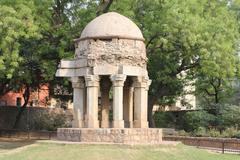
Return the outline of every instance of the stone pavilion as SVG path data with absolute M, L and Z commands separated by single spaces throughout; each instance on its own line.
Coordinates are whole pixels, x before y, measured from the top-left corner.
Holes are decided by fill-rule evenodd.
M 148 77 L 146 52 L 143 35 L 137 25 L 126 17 L 114 12 L 109 12 L 94 19 L 85 27 L 81 34 L 80 38 L 75 39 L 75 58 L 72 60 L 61 60 L 56 75 L 58 77 L 70 77 L 73 88 L 73 99 L 74 115 L 73 128 L 64 128 L 58 129 L 58 138 L 61 140 L 84 141 L 89 142 L 108 142 L 125 143 L 139 141 L 146 143 L 151 142 L 157 143 L 161 141 L 161 129 L 148 129 L 147 112 L 148 89 L 151 81 Z M 110 115 L 110 107 L 112 111 L 112 118 Z M 133 138 L 132 135 L 138 135 L 137 138 Z M 140 141 L 138 136 L 142 137 Z M 118 139 L 121 134 L 122 138 Z M 112 100 L 111 105 L 110 96 Z

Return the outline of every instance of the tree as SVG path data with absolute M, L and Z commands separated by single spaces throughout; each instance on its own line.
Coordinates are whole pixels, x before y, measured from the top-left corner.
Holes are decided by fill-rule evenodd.
M 1 17 L 4 20 L 16 17 L 8 23 L 4 22 L 5 27 L 12 32 L 11 28 L 15 29 L 13 35 L 15 39 L 10 39 L 15 46 L 14 50 L 8 51 L 7 49 L 3 50 L 1 45 L 1 50 L 4 54 L 4 59 L 6 71 L 5 76 L 1 77 L 1 83 L 0 87 L 3 88 L 1 95 L 11 90 L 15 90 L 24 89 L 24 103 L 21 107 L 17 116 L 14 127 L 16 128 L 23 112 L 28 104 L 29 100 L 30 92 L 37 89 L 41 84 L 46 83 L 51 84 L 48 86 L 54 86 L 57 84 L 69 85 L 68 81 L 55 78 L 56 70 L 60 60 L 63 58 L 73 57 L 74 53 L 74 46 L 73 39 L 79 37 L 80 31 L 91 18 L 91 13 L 96 6 L 96 2 L 89 2 L 84 0 L 80 1 L 64 0 L 63 1 L 57 0 L 54 1 L 50 0 L 44 0 L 44 2 L 39 0 L 32 0 L 28 1 L 20 0 L 4 0 L 0 2 L 1 7 L 16 9 L 16 12 L 4 11 Z M 12 45 L 3 43 L 9 38 L 7 36 L 2 38 L 2 43 L 7 47 Z M 8 67 L 5 59 L 9 58 L 9 64 L 14 64 L 12 68 Z M 16 56 L 12 58 L 8 56 L 11 54 Z M 16 21 L 16 28 L 12 23 Z M 31 32 L 35 31 L 36 36 Z M 5 71 L 4 67 L 1 71 L 1 72 Z M 49 91 L 53 91 L 52 87 Z M 7 31 L 1 31 L 5 33 Z M 22 13 L 17 13 L 18 11 Z M 27 22 L 25 22 L 25 17 Z
M 140 0 L 128 1 L 130 0 L 113 1 L 109 0 L 95 1 L 83 0 L 79 1 L 73 0 L 44 0 L 44 4 L 41 0 L 31 0 L 27 2 L 23 0 L 2 0 L 0 4 L 16 10 L 18 5 L 24 5 L 26 9 L 22 11 L 20 15 L 12 14 L 12 17 L 23 19 L 20 23 L 23 29 L 23 33 L 30 33 L 28 34 L 21 34 L 17 39 L 17 63 L 13 63 L 15 59 L 14 55 L 9 62 L 13 64 L 9 67 L 6 65 L 8 61 L 4 61 L 0 59 L 0 71 L 4 73 L 3 82 L 0 87 L 19 82 L 19 86 L 24 86 L 27 84 L 33 88 L 41 82 L 47 82 L 54 86 L 53 84 L 60 83 L 64 84 L 64 81 L 59 81 L 54 75 L 59 61 L 63 58 L 68 58 L 73 56 L 74 46 L 72 39 L 78 38 L 84 26 L 97 15 L 110 11 L 116 11 L 130 18 L 137 24 L 144 34 L 148 58 L 148 68 L 150 79 L 153 79 L 149 92 L 148 116 L 151 127 L 155 126 L 152 117 L 152 111 L 153 105 L 158 104 L 163 105 L 175 102 L 176 97 L 182 94 L 183 88 L 187 81 L 196 79 L 201 76 L 204 81 L 207 78 L 221 79 L 222 82 L 235 76 L 238 70 L 238 57 L 236 53 L 236 43 L 239 37 L 238 30 L 237 16 L 235 11 L 231 10 L 228 1 L 210 0 L 170 0 L 166 1 L 162 0 L 151 0 L 153 1 Z M 24 27 L 25 18 L 29 16 L 31 25 L 39 27 Z M 3 51 L 1 45 L 1 58 L 3 52 L 6 56 L 8 51 Z M 4 44 L 7 37 L 4 37 L 0 42 Z M 19 16 L 26 11 L 30 12 L 24 16 Z M 5 10 L 6 14 L 2 16 L 4 21 L 8 14 Z M 40 36 L 34 37 L 35 33 L 40 33 Z M 21 31 L 19 27 L 15 27 L 16 31 Z M 4 71 L 3 67 L 7 67 L 9 71 Z M 11 81 L 5 77 L 12 77 Z M 13 25 L 9 22 L 8 26 Z M 7 44 L 2 46 L 11 46 Z M 41 77 L 36 78 L 37 75 Z
M 223 1 L 213 0 L 215 1 L 204 0 L 200 1 L 196 0 L 179 0 L 159 1 L 155 0 L 151 1 L 137 0 L 132 2 L 120 1 L 114 2 L 110 10 L 116 10 L 132 18 L 138 25 L 142 31 L 146 40 L 147 53 L 148 57 L 148 69 L 150 78 L 153 80 L 149 92 L 148 119 L 151 127 L 155 126 L 152 117 L 152 109 L 154 104 L 158 104 L 162 105 L 174 102 L 176 97 L 180 95 L 184 86 L 187 81 L 196 79 L 199 74 L 206 76 L 215 76 L 220 75 L 227 78 L 234 77 L 237 64 L 236 64 L 238 57 L 236 54 L 236 43 L 238 39 L 238 30 L 236 18 L 236 14 L 228 9 L 228 1 Z M 183 78 L 183 74 L 188 76 Z M 126 6 L 126 10 L 122 9 Z M 120 8 L 119 6 L 125 6 Z M 132 11 L 126 11 L 130 9 Z
M 34 17 L 32 16 L 32 12 L 30 8 L 23 3 L 23 4 L 16 3 L 15 5 L 11 6 L 6 5 L 6 1 L 1 1 L 0 10 L 1 10 L 0 17 L 0 72 L 0 79 L 5 79 L 6 84 L 8 80 L 12 78 L 14 73 L 19 66 L 22 61 L 23 61 L 23 57 L 20 56 L 20 50 L 21 46 L 20 42 L 22 38 L 28 39 L 34 37 L 34 38 L 38 38 L 39 36 L 37 24 L 34 23 Z M 2 88 L 5 85 L 1 85 Z

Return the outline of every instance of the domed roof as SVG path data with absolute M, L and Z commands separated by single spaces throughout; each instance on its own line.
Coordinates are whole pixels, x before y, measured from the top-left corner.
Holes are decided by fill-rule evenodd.
M 119 14 L 115 12 L 110 12 L 103 14 L 94 19 L 89 23 L 87 25 L 84 29 L 81 34 L 80 41 L 81 39 L 98 38 L 115 38 L 113 37 L 122 38 L 144 40 L 143 36 L 140 30 L 136 24 L 126 17 Z

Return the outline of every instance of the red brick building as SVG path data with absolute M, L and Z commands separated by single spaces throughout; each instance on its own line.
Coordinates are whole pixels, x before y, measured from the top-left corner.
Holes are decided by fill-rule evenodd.
M 29 105 L 30 105 L 42 107 L 47 107 L 49 102 L 49 88 L 47 84 L 42 84 L 39 89 L 35 91 L 31 92 L 29 102 L 28 106 Z M 24 103 L 23 92 L 24 94 L 24 89 L 19 90 L 21 91 L 11 91 L 2 96 L 0 96 L 0 106 L 16 106 L 18 102 L 19 103 L 22 105 Z

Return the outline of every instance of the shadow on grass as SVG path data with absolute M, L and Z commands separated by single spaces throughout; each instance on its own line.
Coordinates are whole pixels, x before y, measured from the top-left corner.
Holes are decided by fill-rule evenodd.
M 10 150 L 16 149 L 18 148 L 27 146 L 35 143 L 35 141 L 33 140 L 20 139 L 16 139 L 0 138 L 0 153 L 3 152 Z

